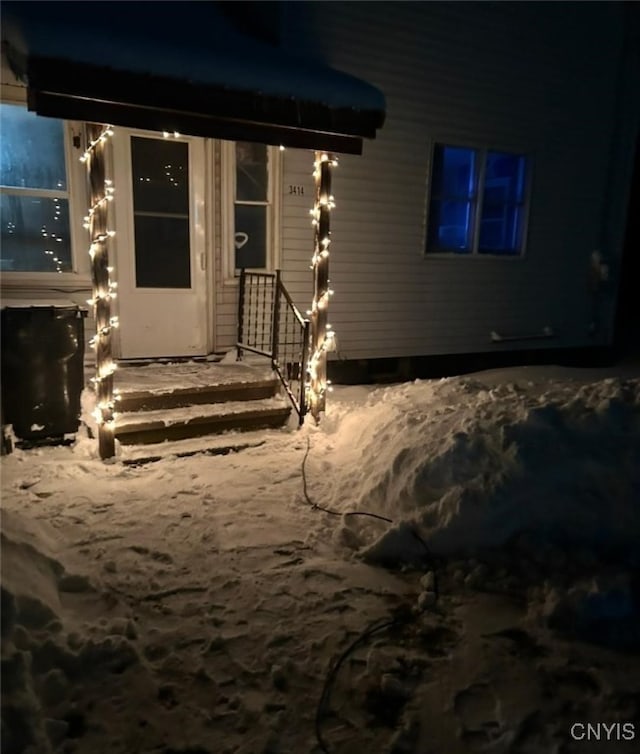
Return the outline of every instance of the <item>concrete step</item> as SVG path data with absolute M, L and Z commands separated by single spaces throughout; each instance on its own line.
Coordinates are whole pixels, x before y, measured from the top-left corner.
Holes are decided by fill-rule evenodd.
M 190 405 L 185 407 L 169 408 L 119 413 L 116 424 L 115 435 L 122 445 L 143 444 L 151 444 L 217 434 L 231 430 L 246 431 L 282 427 L 287 423 L 291 410 L 290 405 L 280 398 L 271 397 L 255 400 L 246 400 Z

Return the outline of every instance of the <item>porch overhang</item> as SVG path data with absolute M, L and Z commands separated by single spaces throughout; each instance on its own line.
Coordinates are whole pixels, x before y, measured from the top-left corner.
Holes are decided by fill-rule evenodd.
M 10 66 L 27 84 L 28 107 L 40 115 L 231 140 L 257 141 L 270 144 L 360 154 L 364 138 L 374 138 L 385 119 L 384 95 L 370 84 L 330 68 L 288 56 L 281 50 L 245 36 L 233 30 L 211 2 L 158 3 L 9 3 L 4 3 L 3 41 Z M 180 40 L 167 36 L 169 5 L 179 14 L 181 28 L 186 27 L 185 13 L 195 29 L 207 21 L 210 33 Z M 160 8 L 160 21 L 145 26 L 149 7 Z

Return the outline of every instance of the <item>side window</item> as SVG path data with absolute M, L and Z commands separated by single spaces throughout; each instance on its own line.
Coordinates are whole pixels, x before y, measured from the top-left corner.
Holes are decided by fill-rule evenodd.
M 235 259 L 235 269 L 247 268 L 262 269 L 269 267 L 269 242 L 270 176 L 269 151 L 267 145 L 245 142 L 236 142 L 234 151 L 235 155 L 234 233 Z
M 473 249 L 473 236 L 477 197 L 478 165 L 478 153 L 473 149 L 436 145 L 434 151 L 432 173 L 429 219 L 429 231 L 427 249 L 431 251 L 452 251 L 470 253 Z
M 478 252 L 485 253 L 518 254 L 523 249 L 526 207 L 527 169 L 527 161 L 526 156 L 488 151 L 486 157 L 483 186 L 482 209 L 480 221 Z
M 0 267 L 2 271 L 63 273 L 73 271 L 69 209 L 69 191 L 66 164 L 64 125 L 61 120 L 41 117 L 27 111 L 24 106 L 1 103 L 0 108 L 0 131 L 2 135 L 0 143 Z
M 447 253 L 516 256 L 523 253 L 528 205 L 527 189 L 530 169 L 530 160 L 526 155 L 483 149 L 436 144 L 433 153 L 427 234 L 426 253 Z

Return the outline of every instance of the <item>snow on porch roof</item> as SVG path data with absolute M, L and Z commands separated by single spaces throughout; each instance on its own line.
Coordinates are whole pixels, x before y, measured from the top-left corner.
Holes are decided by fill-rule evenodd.
M 226 20 L 212 2 L 3 2 L 3 37 L 10 65 L 20 77 L 27 79 L 29 108 L 43 115 L 211 137 L 244 140 L 361 154 L 363 138 L 374 138 L 385 117 L 385 98 L 377 88 L 348 74 L 289 55 L 279 49 L 240 34 Z

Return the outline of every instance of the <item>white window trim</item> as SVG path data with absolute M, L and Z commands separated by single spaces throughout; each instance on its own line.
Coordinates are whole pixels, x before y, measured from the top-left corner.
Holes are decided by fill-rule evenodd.
M 80 163 L 81 147 L 75 148 L 73 144 L 74 137 L 78 136 L 83 141 L 83 123 L 63 120 L 63 128 L 67 187 L 64 191 L 28 189 L 24 190 L 25 195 L 34 195 L 51 196 L 64 194 L 69 204 L 70 241 L 72 270 L 67 272 L 2 271 L 2 288 L 7 289 L 25 289 L 56 290 L 68 292 L 91 290 L 89 246 L 87 232 L 83 225 L 88 206 L 85 166 Z M 3 97 L 2 103 L 22 106 L 26 108 L 26 102 Z M 5 193 L 13 193 L 10 187 Z
M 519 261 L 526 259 L 527 254 L 529 222 L 530 218 L 534 162 L 532 150 L 512 145 L 506 146 L 502 145 L 471 143 L 443 137 L 432 139 L 430 144 L 425 211 L 425 220 L 422 253 L 423 259 L 486 259 L 490 260 Z M 467 252 L 449 251 L 429 251 L 427 247 L 430 216 L 434 154 L 436 145 L 441 145 L 469 149 L 479 152 L 481 156 L 480 163 L 476 173 L 477 179 L 478 195 L 475 202 L 471 250 Z M 486 164 L 486 156 L 489 151 L 506 153 L 525 157 L 527 161 L 527 170 L 523 202 L 524 216 L 522 231 L 522 244 L 518 253 L 512 254 L 478 252 L 483 195 L 481 188 L 484 183 Z
M 221 203 L 222 225 L 221 231 L 223 286 L 237 286 L 239 281 L 235 267 L 235 230 L 234 226 L 235 190 L 235 142 L 222 140 L 221 145 Z M 272 271 L 278 268 L 281 260 L 281 206 L 282 184 L 282 151 L 277 147 L 267 145 L 268 160 L 267 235 L 267 267 L 255 271 Z

